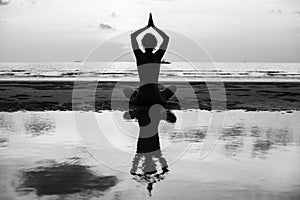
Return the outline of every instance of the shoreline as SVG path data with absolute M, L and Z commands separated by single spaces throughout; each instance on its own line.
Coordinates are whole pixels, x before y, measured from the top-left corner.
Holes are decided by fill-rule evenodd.
M 300 83 L 300 79 L 298 77 L 292 78 L 268 78 L 262 77 L 260 78 L 256 77 L 252 78 L 236 77 L 231 78 L 217 77 L 211 78 L 207 77 L 209 78 L 201 78 L 191 79 L 187 80 L 183 78 L 178 80 L 178 79 L 175 80 L 171 78 L 169 79 L 165 78 L 161 81 L 158 82 L 161 83 L 202 83 L 235 83 L 235 82 L 239 83 L 243 82 L 244 83 Z M 36 82 L 73 82 L 71 83 L 78 82 L 98 82 L 113 83 L 117 82 L 126 83 L 137 83 L 140 82 L 134 79 L 127 79 L 107 78 L 101 78 L 97 77 L 89 78 L 76 77 L 72 78 L 67 78 L 55 77 L 51 78 L 35 77 L 30 78 L 26 77 L 24 78 L 19 78 L 11 77 L 13 78 L 2 79 L 0 77 L 0 85 L 1 83 L 12 82 L 31 82 L 29 83 Z
M 10 112 L 22 110 L 34 111 L 57 110 L 74 110 L 72 107 L 72 100 L 76 110 L 92 111 L 111 110 L 125 110 L 128 106 L 128 100 L 124 98 L 122 87 L 128 86 L 136 88 L 137 82 L 124 82 L 116 87 L 116 82 L 110 82 L 106 81 L 97 83 L 92 81 L 86 81 L 76 82 L 76 86 L 82 93 L 78 98 L 74 99 L 73 93 L 74 81 L 1 81 L 0 79 L 0 89 L 1 93 L 0 102 L 0 111 L 5 112 Z M 263 111 L 291 111 L 293 110 L 300 111 L 300 82 L 224 82 L 226 93 L 227 103 L 226 110 Z M 167 85 L 173 84 L 176 85 L 180 94 L 180 108 L 173 105 L 167 105 L 167 109 L 178 109 L 185 110 L 190 109 L 211 110 L 211 102 L 210 93 L 205 82 L 160 82 Z M 189 89 L 193 88 L 193 93 L 197 96 L 197 100 L 191 98 Z M 212 86 L 216 85 L 222 86 L 220 82 L 211 82 Z M 190 101 L 198 101 L 197 105 L 191 105 Z M 113 98 L 115 108 L 111 106 L 111 102 Z M 97 85 L 97 90 L 93 91 L 96 87 Z M 175 97 L 172 101 L 176 101 Z

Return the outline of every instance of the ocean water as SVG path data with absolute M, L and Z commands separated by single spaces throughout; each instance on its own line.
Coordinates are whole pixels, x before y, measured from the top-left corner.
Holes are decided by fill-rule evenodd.
M 200 111 L 190 110 L 183 113 L 179 111 L 172 111 L 177 118 L 175 123 L 161 121 L 159 128 L 162 156 L 166 160 L 170 171 L 159 178 L 131 175 L 139 128 L 137 120 L 123 120 L 123 112 L 117 111 L 108 111 L 100 113 L 84 112 L 63 112 L 57 111 L 0 113 L 0 199 L 7 200 L 21 199 L 26 200 L 43 200 L 76 199 L 80 200 L 113 199 L 125 200 L 130 199 L 160 199 L 219 199 L 238 200 L 242 199 L 263 200 L 299 199 L 300 193 L 299 154 L 300 150 L 299 123 L 300 112 L 289 113 L 285 112 L 256 112 L 230 111 L 226 112 L 223 128 L 219 133 L 206 133 L 213 113 L 206 111 Z M 201 157 L 201 152 L 212 137 L 218 139 L 217 143 L 205 158 Z M 90 128 L 93 123 L 90 119 L 94 119 L 100 122 L 102 130 L 111 130 L 106 134 L 100 134 L 96 129 Z M 88 130 L 81 134 L 81 140 L 76 131 L 82 124 Z M 199 115 L 199 126 L 192 126 L 192 119 Z M 215 115 L 223 115 L 218 111 Z M 81 121 L 75 121 L 74 116 Z
M 286 82 L 296 82 L 300 81 L 300 63 L 239 63 L 221 62 L 213 63 L 197 62 L 193 63 L 181 62 L 174 62 L 170 64 L 162 64 L 160 76 L 161 81 L 231 81 L 259 81 L 267 82 L 271 81 Z M 89 62 L 85 63 L 75 62 L 53 62 L 49 63 L 0 63 L 0 80 L 75 80 L 78 78 L 82 78 L 90 80 L 107 81 L 138 81 L 138 75 L 135 63 L 133 62 L 117 62 L 113 63 L 105 62 Z

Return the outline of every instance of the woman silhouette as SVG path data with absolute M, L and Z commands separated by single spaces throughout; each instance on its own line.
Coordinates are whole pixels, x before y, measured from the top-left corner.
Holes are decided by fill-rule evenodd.
M 161 151 L 159 133 L 159 125 L 161 120 L 165 120 L 169 123 L 175 123 L 177 119 L 175 115 L 170 111 L 159 105 L 154 105 L 152 106 L 143 106 L 142 108 L 134 110 L 130 108 L 128 112 L 125 112 L 123 117 L 126 119 L 137 119 L 139 127 L 139 134 L 136 147 L 136 152 L 132 161 L 132 164 L 130 172 L 136 181 L 146 184 L 150 196 L 153 189 L 153 184 L 164 179 L 167 172 L 169 172 L 167 161 L 164 157 Z
M 131 42 L 133 51 L 136 58 L 137 67 L 140 81 L 139 89 L 135 90 L 133 88 L 127 87 L 124 89 L 124 93 L 127 98 L 129 98 L 131 103 L 136 104 L 144 105 L 161 104 L 165 104 L 170 97 L 174 94 L 176 90 L 175 86 L 168 87 L 160 91 L 158 81 L 159 74 L 161 61 L 166 50 L 169 42 L 169 37 L 161 30 L 154 26 L 151 13 L 149 19 L 147 26 L 138 30 L 131 34 Z M 137 40 L 138 35 L 139 35 L 146 30 L 151 27 L 162 37 L 163 41 L 160 46 L 158 50 L 153 52 L 157 45 L 157 39 L 153 34 L 149 33 L 145 34 L 141 41 L 145 51 L 143 52 L 139 47 Z

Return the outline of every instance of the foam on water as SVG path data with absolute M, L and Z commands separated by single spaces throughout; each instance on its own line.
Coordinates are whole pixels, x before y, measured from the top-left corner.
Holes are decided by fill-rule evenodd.
M 160 76 L 160 81 L 228 81 L 228 82 L 232 81 L 277 82 L 300 82 L 300 63 L 224 63 L 212 63 L 198 62 L 194 63 L 180 62 L 175 62 L 171 64 L 162 64 Z M 69 62 L 61 62 L 59 63 L 0 63 L 0 80 L 21 80 L 31 81 L 38 80 L 49 80 L 53 81 L 82 79 L 87 80 L 110 81 L 138 81 L 138 75 L 135 63 L 133 62 L 117 62 L 113 63 L 103 62 L 91 62 L 87 63 Z

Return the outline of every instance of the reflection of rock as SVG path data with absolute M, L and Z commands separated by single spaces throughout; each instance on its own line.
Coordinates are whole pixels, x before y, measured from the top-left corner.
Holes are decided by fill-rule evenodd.
M 296 140 L 294 137 L 293 132 L 289 128 L 281 129 L 276 129 L 269 127 L 268 129 L 264 130 L 259 130 L 259 134 L 257 134 L 258 139 L 254 142 L 253 146 L 252 157 L 257 157 L 262 159 L 266 158 L 266 154 L 267 155 L 269 150 L 275 146 L 285 146 L 294 142 L 296 142 Z
M 0 134 L 0 147 L 5 147 L 7 145 L 7 141 L 9 141 L 5 138 L 2 138 Z
M 288 144 L 295 142 L 295 139 L 292 130 L 288 129 L 290 128 L 280 129 L 274 129 L 270 128 L 266 130 L 266 135 L 267 139 L 271 141 L 273 143 L 277 145 L 281 145 L 286 146 Z
M 45 166 L 41 166 L 28 170 L 23 171 L 21 177 L 21 183 L 17 188 L 17 192 L 24 194 L 28 194 L 34 191 L 38 196 L 49 195 L 56 195 L 77 194 L 80 196 L 87 198 L 87 197 L 100 196 L 107 190 L 117 184 L 118 180 L 115 176 L 104 176 L 98 175 L 92 172 L 89 168 L 89 166 L 85 166 L 78 163 L 59 163 L 51 162 Z
M 224 147 L 226 151 L 224 152 L 227 156 L 231 157 L 235 157 L 236 156 L 242 152 L 243 148 L 242 149 L 244 142 L 243 144 L 243 139 L 241 138 L 236 138 L 231 141 L 227 143 L 226 143 Z
M 201 129 L 198 127 L 195 128 L 187 129 L 180 130 L 182 129 L 178 129 L 173 132 L 169 133 L 169 139 L 172 140 L 186 141 L 193 142 L 200 142 L 206 137 L 207 129 L 205 128 Z
M 237 124 L 233 126 L 226 128 L 222 130 L 222 135 L 220 139 L 226 141 L 226 143 L 224 146 L 225 151 L 224 154 L 231 157 L 234 157 L 241 153 L 243 148 L 242 148 L 244 143 L 243 142 L 243 137 L 245 134 L 245 129 L 243 125 L 241 124 Z
M 11 115 L 7 113 L 0 113 L 0 132 L 3 132 L 2 129 L 5 131 L 12 132 L 16 132 L 16 127 L 13 121 L 12 115 Z
M 16 128 L 10 115 L 6 113 L 0 113 L 0 147 L 6 147 L 8 143 L 10 132 L 16 132 Z
M 245 127 L 241 124 L 236 124 L 236 125 L 226 128 L 222 130 L 222 139 L 226 140 L 227 139 L 231 139 L 233 137 L 240 136 L 244 136 L 245 134 Z
M 262 159 L 266 158 L 266 155 L 271 148 L 272 146 L 272 142 L 268 141 L 270 140 L 265 140 L 259 139 L 255 141 L 253 145 L 252 157 L 258 157 Z
M 27 119 L 26 120 L 24 124 L 26 132 L 35 135 L 39 135 L 44 134 L 48 132 L 53 131 L 54 128 L 55 130 L 55 123 L 53 119 L 43 117 L 39 116 L 35 116 Z
M 252 128 L 251 126 L 251 136 L 254 137 L 260 137 L 262 133 L 262 132 L 261 128 L 257 126 L 253 126 Z

